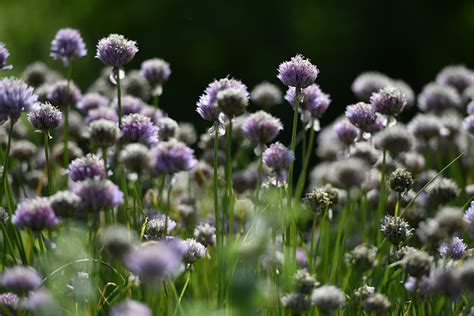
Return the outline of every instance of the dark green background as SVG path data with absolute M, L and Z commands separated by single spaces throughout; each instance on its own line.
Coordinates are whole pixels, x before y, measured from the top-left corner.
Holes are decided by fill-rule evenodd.
M 206 125 L 195 112 L 195 103 L 205 87 L 212 79 L 230 75 L 242 80 L 250 87 L 265 79 L 276 83 L 276 69 L 279 63 L 298 53 L 303 54 L 317 64 L 321 72 L 317 80 L 321 87 L 332 96 L 333 104 L 323 121 L 329 121 L 342 112 L 345 106 L 353 101 L 350 85 L 356 75 L 365 70 L 380 70 L 395 78 L 402 78 L 412 85 L 416 91 L 433 78 L 437 71 L 446 64 L 457 63 L 472 65 L 474 57 L 474 1 L 427 1 L 393 0 L 343 1 L 338 0 L 308 1 L 246 0 L 242 1 L 126 0 L 0 0 L 0 41 L 6 42 L 11 52 L 11 61 L 19 72 L 30 62 L 40 59 L 61 70 L 61 65 L 49 59 L 49 44 L 59 28 L 68 26 L 80 29 L 88 47 L 89 55 L 75 63 L 74 76 L 83 89 L 99 74 L 102 64 L 94 58 L 97 40 L 112 32 L 121 33 L 137 41 L 140 51 L 127 69 L 137 68 L 143 60 L 153 57 L 162 57 L 170 62 L 173 73 L 165 88 L 161 103 L 174 119 L 196 122 L 201 128 Z M 286 126 L 290 125 L 290 108 L 284 104 L 274 112 L 282 117 Z

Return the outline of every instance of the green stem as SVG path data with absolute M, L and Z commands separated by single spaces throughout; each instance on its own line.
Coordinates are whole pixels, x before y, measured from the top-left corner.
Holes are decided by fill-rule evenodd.
M 295 193 L 295 199 L 298 200 L 301 198 L 304 188 L 306 180 L 307 172 L 310 160 L 311 160 L 311 155 L 313 151 L 313 147 L 315 136 L 315 131 L 313 127 L 312 126 L 310 130 L 310 134 L 309 143 L 306 152 L 306 154 L 304 158 L 302 170 L 299 176 Z
M 229 230 L 229 236 L 233 237 L 234 229 L 234 213 L 232 179 L 232 120 L 233 119 L 229 118 L 229 122 L 227 128 L 227 133 L 226 131 L 227 136 L 226 166 L 226 180 L 228 196 L 228 209 L 230 217 Z
M 295 91 L 295 106 L 293 118 L 292 132 L 292 136 L 290 145 L 290 149 L 293 153 L 294 154 L 295 152 L 298 120 L 299 110 L 299 106 L 300 100 L 299 102 L 300 88 L 296 86 Z M 292 201 L 292 188 L 293 176 L 294 162 L 293 160 L 290 164 L 289 168 L 288 181 L 288 200 L 287 202 L 289 207 L 291 207 Z
M 187 275 L 185 283 L 182 289 L 178 299 L 177 305 L 174 311 L 173 315 L 176 315 L 178 310 L 181 306 L 181 302 L 183 298 L 188 285 L 191 277 L 191 272 L 187 272 Z
M 108 169 L 107 162 L 107 148 L 104 146 L 101 151 L 102 151 L 102 158 L 104 162 L 104 168 L 107 176 L 107 167 Z
M 117 102 L 118 120 L 119 128 L 121 131 L 122 127 L 122 115 L 121 98 L 121 94 L 120 75 L 120 70 L 119 70 L 116 77 L 117 96 Z
M 216 247 L 219 249 L 221 242 L 220 219 L 219 209 L 218 194 L 218 156 L 219 134 L 219 123 L 215 121 L 214 126 L 214 145 L 213 168 L 213 182 L 214 204 L 214 211 L 216 230 Z
M 63 143 L 64 147 L 63 156 L 63 165 L 64 169 L 66 169 L 69 163 L 69 152 L 68 148 L 69 130 L 69 110 L 70 104 L 64 104 L 64 115 L 63 138 Z M 67 72 L 67 91 L 68 99 L 70 96 L 70 92 L 72 73 L 72 62 L 68 65 Z M 65 182 L 67 187 L 68 180 L 68 177 L 65 177 Z
M 154 95 L 153 98 L 153 106 L 156 108 L 160 107 L 159 106 L 159 95 Z
M 53 181 L 51 171 L 51 167 L 49 153 L 49 132 L 47 131 L 43 133 L 44 135 L 44 150 L 46 163 L 46 167 L 48 186 L 48 190 L 50 197 L 53 193 Z
M 0 197 L 0 205 L 2 204 L 4 192 L 7 191 L 7 185 L 8 178 L 7 176 L 8 172 L 9 156 L 10 152 L 13 129 L 14 123 L 10 121 L 10 129 L 9 127 L 7 146 L 5 153 L 3 167 L 1 184 Z M 14 210 L 10 210 L 10 214 L 11 216 L 11 212 Z
M 258 159 L 258 167 L 257 184 L 255 194 L 255 202 L 258 202 L 260 190 L 261 185 L 262 185 L 263 167 L 263 157 L 262 153 L 260 153 Z

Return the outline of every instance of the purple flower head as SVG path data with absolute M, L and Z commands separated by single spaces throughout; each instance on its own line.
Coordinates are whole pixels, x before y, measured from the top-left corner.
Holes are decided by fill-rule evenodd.
M 295 158 L 293 152 L 277 141 L 264 151 L 263 156 L 263 163 L 275 173 L 277 185 L 283 185 L 286 180 L 287 174 L 287 170 Z
M 371 96 L 370 101 L 375 110 L 376 111 L 382 114 L 390 116 L 396 116 L 402 112 L 407 104 L 407 98 L 400 89 L 390 86 L 382 89 L 375 93 Z
M 345 114 L 348 119 L 352 124 L 360 129 L 365 132 L 376 122 L 377 116 L 373 108 L 370 104 L 362 102 L 357 103 L 352 105 L 347 106 Z
M 466 109 L 467 114 L 471 115 L 474 114 L 474 101 L 471 101 L 467 104 Z
M 416 293 L 423 296 L 427 295 L 432 292 L 432 291 L 434 287 L 434 280 L 433 280 L 428 276 L 424 275 L 418 279 L 410 275 L 404 285 L 407 290 L 407 291 L 412 292 L 412 293 L 416 291 Z
M 202 244 L 194 239 L 190 238 L 187 239 L 183 241 L 185 248 L 185 250 L 183 256 L 183 260 L 185 264 L 191 265 L 196 261 L 199 259 L 203 258 L 206 254 L 206 247 Z
M 166 117 L 166 115 L 162 110 L 158 109 L 155 107 L 145 104 L 144 104 L 140 112 L 140 114 L 141 114 L 150 118 L 153 122 L 157 122 L 160 119 L 164 117 Z
M 151 119 L 147 117 L 140 114 L 131 114 L 123 117 L 122 126 L 122 138 L 127 142 L 131 143 L 136 142 L 144 144 L 150 146 L 150 147 L 156 145 L 158 142 L 158 128 L 152 123 Z
M 471 135 L 474 135 L 474 115 L 469 115 L 464 119 L 463 124 L 464 129 Z
M 468 224 L 473 225 L 474 223 L 474 201 L 473 203 L 472 201 L 470 206 L 466 211 L 464 217 L 465 220 Z
M 282 93 L 279 88 L 275 85 L 271 83 L 267 82 L 262 82 L 254 87 L 250 94 L 250 98 L 253 103 L 263 108 L 269 107 L 274 105 L 281 104 L 282 100 Z
M 429 83 L 424 87 L 422 91 L 418 97 L 418 106 L 421 111 L 429 111 L 440 112 L 447 109 L 456 109 L 460 107 L 462 103 L 461 97 L 460 96 L 456 89 L 450 86 L 442 85 L 435 83 Z
M 7 60 L 10 55 L 10 54 L 4 43 L 0 42 L 0 71 L 3 70 L 11 70 L 13 67 L 11 65 L 7 65 Z
M 125 260 L 125 265 L 131 272 L 139 277 L 144 282 L 148 282 L 152 283 L 169 279 L 179 275 L 182 269 L 181 256 L 179 252 L 175 250 L 171 244 L 163 242 L 156 242 L 142 246 L 129 253 Z
M 171 138 L 175 138 L 179 129 L 178 123 L 174 120 L 168 117 L 164 117 L 157 120 L 156 125 L 158 129 L 158 137 L 160 141 L 167 141 L 171 139 Z
M 16 294 L 9 292 L 5 293 L 0 294 L 0 310 L 4 311 L 8 311 L 6 315 L 15 315 L 14 312 L 19 306 L 20 299 Z
M 131 61 L 134 57 L 138 50 L 136 42 L 127 39 L 122 35 L 112 34 L 107 37 L 100 40 L 97 45 L 97 49 L 96 58 L 97 58 L 106 65 L 110 66 L 116 69 L 120 68 Z
M 122 97 L 121 101 L 122 113 L 123 116 L 127 115 L 132 114 L 140 113 L 143 108 L 144 104 L 142 100 L 138 98 L 131 96 L 127 95 L 127 96 Z M 117 99 L 115 98 L 113 102 L 113 107 L 117 110 L 118 106 Z
M 35 232 L 39 232 L 45 229 L 52 228 L 56 226 L 59 222 L 59 220 L 56 216 L 50 204 L 49 200 L 45 198 L 38 197 L 34 198 L 25 200 L 18 204 L 15 213 L 12 218 L 12 223 L 21 229 L 27 228 Z
M 310 102 L 308 103 L 307 110 L 310 114 L 313 119 L 320 119 L 324 113 L 325 113 L 329 106 L 331 102 L 330 96 L 329 95 L 324 93 L 320 93 L 319 95 Z
M 382 130 L 385 126 L 386 120 L 381 114 L 377 113 L 376 112 L 376 117 L 375 121 L 366 128 L 366 132 L 371 133 L 369 134 L 374 134 Z
M 46 132 L 57 127 L 61 123 L 62 119 L 62 113 L 57 108 L 53 106 L 49 103 L 40 103 L 38 107 L 28 114 L 28 119 L 31 125 L 35 128 L 40 131 Z
M 85 118 L 86 123 L 90 123 L 101 119 L 110 121 L 114 122 L 118 122 L 118 117 L 117 113 L 113 108 L 107 107 L 101 107 L 99 108 L 90 110 L 87 114 L 86 119 Z
M 413 134 L 415 137 L 425 139 L 423 140 L 428 140 L 432 138 L 441 134 L 442 127 L 443 127 L 440 121 L 436 116 L 429 114 L 417 114 L 410 122 L 407 126 L 409 132 Z
M 74 183 L 73 192 L 81 199 L 80 206 L 80 210 L 87 212 L 98 212 L 107 208 L 112 208 L 122 204 L 123 202 L 123 194 L 116 185 L 109 180 L 103 180 L 99 178 L 95 178 L 93 179 L 87 179 L 80 182 Z
M 415 101 L 415 94 L 413 90 L 405 81 L 399 80 L 393 80 L 391 85 L 397 88 L 406 96 L 407 100 L 407 107 L 410 107 L 414 105 Z
M 155 171 L 160 174 L 173 174 L 182 171 L 189 171 L 197 162 L 194 156 L 194 151 L 183 143 L 173 139 L 169 141 L 160 143 L 152 149 L 151 154 L 153 166 Z
M 168 79 L 171 73 L 170 65 L 165 60 L 157 58 L 153 58 L 155 59 L 151 59 L 144 61 L 141 65 L 141 73 L 147 80 L 152 87 L 160 86 L 164 84 Z
M 77 104 L 77 107 L 82 113 L 87 115 L 90 110 L 96 109 L 104 107 L 107 107 L 109 103 L 108 99 L 102 95 L 98 93 L 87 93 L 89 94 L 85 94 Z
M 440 71 L 436 77 L 436 82 L 441 85 L 445 85 L 450 86 L 456 89 L 460 94 L 469 86 L 474 85 L 474 74 L 471 70 L 466 67 L 462 65 L 451 65 L 453 66 L 448 66 L 444 68 Z
M 329 95 L 323 93 L 320 88 L 317 84 L 311 84 L 311 85 L 301 90 L 300 95 L 299 112 L 302 113 L 306 112 L 314 119 L 318 119 L 322 116 L 329 106 L 331 102 Z M 290 87 L 287 91 L 285 98 L 290 104 L 294 108 L 295 106 L 296 90 L 294 87 Z
M 5 288 L 9 291 L 20 294 L 25 294 L 30 291 L 34 290 L 41 286 L 42 279 L 35 269 L 31 267 L 25 266 L 13 266 L 5 269 L 0 278 L 0 285 Z
M 147 223 L 146 225 L 144 237 L 149 240 L 161 240 L 166 238 L 171 235 L 177 224 L 174 220 L 162 214 L 158 214 L 153 216 Z
M 148 306 L 144 304 L 134 300 L 129 299 L 115 305 L 111 309 L 108 316 L 152 316 L 152 312 Z
M 235 79 L 224 78 L 222 79 L 216 80 L 209 84 L 204 93 L 199 99 L 196 110 L 201 117 L 206 120 L 211 121 L 218 121 L 221 111 L 217 104 L 217 97 L 219 92 L 223 90 L 230 89 L 235 89 L 239 91 L 244 98 L 248 100 L 249 96 L 246 86 L 240 81 Z
M 69 88 L 66 80 L 62 80 L 54 83 L 48 90 L 47 96 L 47 100 L 57 107 L 62 108 L 69 105 L 75 105 L 80 100 L 82 96 L 80 91 L 75 84 L 71 82 Z
M 51 44 L 51 52 L 50 57 L 55 60 L 61 60 L 66 68 L 74 58 L 79 58 L 85 56 L 87 53 L 86 46 L 83 40 L 79 31 L 71 28 L 65 28 L 59 30 L 56 35 Z
M 354 81 L 351 88 L 353 92 L 360 101 L 368 102 L 373 93 L 377 92 L 381 89 L 388 86 L 392 85 L 392 80 L 387 76 L 381 73 L 377 72 L 366 72 L 359 75 Z
M 69 176 L 73 182 L 82 181 L 88 179 L 92 179 L 96 177 L 102 179 L 106 179 L 106 172 L 104 164 L 104 161 L 97 156 L 89 153 L 84 157 L 78 158 L 74 160 L 69 164 L 68 171 Z
M 12 77 L 10 78 L 5 78 L 0 80 L 0 124 L 4 123 L 9 117 L 12 123 L 14 123 L 18 120 L 22 112 L 29 112 L 36 106 L 37 96 L 33 93 L 33 89 L 21 80 Z
M 277 77 L 281 80 L 281 82 L 287 86 L 292 87 L 305 88 L 314 83 L 319 73 L 318 68 L 314 65 L 307 59 L 303 56 L 298 54 L 289 61 L 281 63 L 278 69 L 278 73 Z
M 438 249 L 441 256 L 444 257 L 450 257 L 456 260 L 457 260 L 461 259 L 464 255 L 467 248 L 467 246 L 463 241 L 463 240 L 458 237 L 453 237 L 451 241 L 449 242 L 443 242 Z
M 281 130 L 283 130 L 283 126 L 279 119 L 264 111 L 259 111 L 252 114 L 246 118 L 241 127 L 243 132 L 250 140 L 256 144 L 260 145 L 267 144 L 273 141 L 278 135 Z
M 353 125 L 347 120 L 343 120 L 335 124 L 335 126 L 334 126 L 337 136 L 341 142 L 348 146 L 354 143 L 356 139 L 359 135 L 359 129 Z

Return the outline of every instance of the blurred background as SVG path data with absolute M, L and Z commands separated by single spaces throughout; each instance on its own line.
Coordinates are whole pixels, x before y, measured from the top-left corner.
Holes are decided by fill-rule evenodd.
M 464 0 L 455 1 L 371 0 L 352 1 L 332 0 L 291 1 L 269 0 L 241 0 L 237 1 L 205 0 L 197 1 L 171 0 L 0 0 L 0 40 L 6 43 L 11 53 L 10 61 L 18 74 L 28 64 L 36 60 L 42 60 L 58 71 L 63 71 L 61 63 L 49 59 L 50 43 L 59 27 L 73 27 L 80 30 L 88 47 L 88 56 L 74 63 L 74 79 L 84 91 L 99 74 L 103 65 L 94 57 L 96 41 L 110 33 L 120 33 L 138 42 L 139 52 L 134 61 L 127 66 L 127 70 L 138 68 L 143 60 L 159 56 L 171 63 L 172 73 L 159 104 L 177 121 L 190 121 L 203 130 L 208 124 L 195 113 L 195 103 L 209 82 L 227 75 L 240 79 L 251 88 L 264 79 L 280 85 L 276 77 L 276 69 L 279 63 L 299 53 L 311 59 L 321 71 L 317 81 L 325 92 L 331 95 L 333 102 L 322 123 L 327 123 L 343 112 L 346 105 L 355 102 L 349 85 L 361 71 L 378 70 L 392 77 L 406 80 L 417 93 L 446 64 L 464 64 L 471 67 L 474 63 L 474 1 Z M 291 125 L 291 108 L 285 104 L 273 110 L 274 114 L 280 116 L 287 127 Z

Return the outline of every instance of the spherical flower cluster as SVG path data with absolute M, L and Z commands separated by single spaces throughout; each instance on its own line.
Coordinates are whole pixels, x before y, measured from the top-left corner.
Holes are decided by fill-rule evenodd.
M 343 120 L 335 124 L 334 128 L 338 138 L 344 145 L 348 146 L 354 143 L 357 138 L 359 135 L 359 129 L 352 124 L 347 120 Z
M 464 129 L 471 135 L 474 135 L 474 115 L 469 115 L 464 119 L 463 124 Z
M 243 114 L 245 110 L 248 105 L 249 94 L 245 86 L 245 92 L 241 89 L 235 88 L 230 88 L 222 90 L 217 93 L 217 105 L 222 113 L 224 113 L 228 118 L 232 118 Z
M 152 312 L 149 307 L 144 304 L 134 300 L 127 300 L 120 303 L 113 305 L 109 313 L 109 316 L 153 316 Z
M 372 94 L 377 92 L 381 89 L 392 85 L 392 80 L 387 76 L 381 73 L 377 72 L 366 72 L 359 75 L 354 81 L 352 85 L 352 90 L 358 99 L 365 102 L 369 101 Z
M 356 269 L 362 271 L 366 271 L 376 266 L 377 264 L 377 253 L 378 249 L 375 247 L 362 244 L 357 246 L 350 252 L 346 254 L 346 259 L 347 263 L 351 265 Z
M 128 171 L 136 173 L 139 175 L 143 174 L 151 168 L 151 157 L 148 149 L 145 145 L 138 143 L 133 143 L 125 146 L 125 148 L 121 151 L 120 156 L 120 160 Z
M 52 129 L 58 127 L 62 120 L 62 113 L 57 108 L 53 106 L 49 103 L 40 103 L 38 107 L 28 114 L 28 119 L 31 125 L 36 129 L 40 131 L 47 132 Z
M 144 102 L 139 98 L 133 96 L 127 95 L 121 98 L 121 103 L 122 115 L 125 116 L 130 114 L 134 114 L 139 113 L 141 112 L 144 106 Z M 118 102 L 116 97 L 113 101 L 113 106 L 117 111 L 118 107 Z
M 182 253 L 173 247 L 173 243 L 157 242 L 151 244 L 142 246 L 133 250 L 126 256 L 125 265 L 132 273 L 139 277 L 144 282 L 148 282 L 152 284 L 158 281 L 162 281 L 178 275 L 181 271 L 181 261 Z
M 202 244 L 194 239 L 190 238 L 189 238 L 185 240 L 184 239 L 185 251 L 183 255 L 183 260 L 185 264 L 190 265 L 191 265 L 196 261 L 202 258 L 206 255 L 206 247 Z
M 414 180 L 412 174 L 408 171 L 407 170 L 402 168 L 398 168 L 390 174 L 389 179 L 388 178 L 390 188 L 394 191 L 399 193 L 403 193 L 408 191 L 413 185 L 414 184 Z
M 151 154 L 153 167 L 156 172 L 160 174 L 174 174 L 181 171 L 189 171 L 197 162 L 194 156 L 194 151 L 183 143 L 175 140 L 171 140 L 167 142 L 162 142 L 152 149 Z
M 35 108 L 37 99 L 38 97 L 34 94 L 33 89 L 21 80 L 13 78 L 5 78 L 0 80 L 0 124 L 4 123 L 9 118 L 13 124 L 18 120 L 22 112 L 29 112 Z
M 157 120 L 156 125 L 158 129 L 158 137 L 160 141 L 167 141 L 171 139 L 171 138 L 175 138 L 178 132 L 179 128 L 178 123 L 174 120 L 168 117 L 164 117 Z
M 104 248 L 107 252 L 109 256 L 116 258 L 123 258 L 132 250 L 135 241 L 134 236 L 129 234 L 129 231 L 126 226 L 116 225 L 114 226 L 107 226 L 100 236 L 100 242 Z
M 230 89 L 235 89 L 240 91 L 239 95 L 244 96 L 248 101 L 248 93 L 247 88 L 241 81 L 234 79 L 224 78 L 219 80 L 216 80 L 209 84 L 204 93 L 199 99 L 197 103 L 197 108 L 196 110 L 201 117 L 206 120 L 215 122 L 219 120 L 220 109 L 217 104 L 217 97 L 219 92 L 223 90 Z
M 102 119 L 93 121 L 90 125 L 90 138 L 91 142 L 101 148 L 105 148 L 113 146 L 116 142 L 119 137 L 119 130 L 117 124 L 113 121 Z
M 212 246 L 214 246 L 216 242 L 216 228 L 208 223 L 204 223 L 197 225 L 194 231 L 194 236 L 196 240 L 202 244 L 207 247 Z
M 56 35 L 51 44 L 51 52 L 50 56 L 55 60 L 61 60 L 66 68 L 71 62 L 74 58 L 79 58 L 85 56 L 87 53 L 86 46 L 83 40 L 79 31 L 75 29 L 68 28 L 64 28 L 59 30 Z
M 79 208 L 80 202 L 80 198 L 74 193 L 70 191 L 57 191 L 54 195 L 50 196 L 49 201 L 51 206 L 54 211 L 54 213 L 62 217 L 68 217 L 74 215 Z
M 124 117 L 122 123 L 122 138 L 127 142 L 131 143 L 136 142 L 144 144 L 151 147 L 158 143 L 158 129 L 149 118 L 140 114 L 131 114 Z
M 101 179 L 106 179 L 106 172 L 103 160 L 97 156 L 89 153 L 85 156 L 74 160 L 69 164 L 68 171 L 69 176 L 72 181 L 82 181 L 88 179 L 92 179 L 97 177 Z
M 311 84 L 311 85 L 301 90 L 299 96 L 300 100 L 299 105 L 299 111 L 302 115 L 303 121 L 308 122 L 308 121 L 321 118 L 329 106 L 331 102 L 330 96 L 322 92 L 320 88 L 317 84 Z M 295 107 L 296 93 L 296 88 L 290 87 L 287 91 L 285 98 L 290 104 L 293 107 Z
M 282 100 L 282 94 L 279 88 L 275 85 L 268 82 L 262 82 L 254 87 L 250 94 L 250 98 L 253 103 L 259 107 L 266 108 L 274 105 L 281 104 Z
M 138 50 L 136 42 L 127 39 L 122 35 L 112 34 L 107 37 L 100 40 L 97 45 L 97 49 L 96 58 L 97 58 L 106 65 L 117 69 L 122 67 L 133 59 Z
M 48 90 L 47 96 L 47 100 L 51 102 L 54 105 L 60 108 L 65 108 L 63 107 L 68 106 L 75 105 L 80 100 L 82 96 L 80 91 L 74 83 L 69 83 L 65 80 L 61 80 L 54 83 Z
M 311 296 L 311 300 L 318 308 L 320 310 L 325 313 L 330 314 L 339 308 L 343 307 L 345 305 L 346 301 L 345 295 L 343 291 L 336 287 L 331 285 L 323 285 L 312 292 Z
M 373 140 L 375 145 L 377 149 L 385 150 L 389 153 L 394 157 L 398 157 L 402 153 L 409 151 L 411 149 L 414 142 L 413 136 L 408 132 L 406 127 L 400 124 L 397 124 L 386 128 L 374 136 Z
M 75 183 L 74 182 L 73 191 L 80 199 L 80 209 L 85 212 L 98 212 L 107 208 L 112 208 L 121 205 L 123 202 L 123 194 L 115 184 L 108 180 L 102 180 L 98 178 L 88 179 Z
M 386 215 L 382 220 L 380 228 L 382 233 L 391 243 L 395 245 L 399 245 L 407 240 L 412 234 L 412 230 L 407 222 L 403 219 L 399 217 L 389 216 L 391 215 Z
M 390 116 L 396 116 L 402 112 L 407 104 L 407 99 L 401 90 L 394 87 L 385 87 L 375 93 L 370 97 L 370 101 L 375 110 L 376 111 L 382 114 Z
M 436 82 L 442 85 L 447 85 L 452 87 L 456 89 L 460 94 L 468 87 L 474 84 L 474 75 L 473 71 L 462 65 L 452 65 L 444 67 L 437 75 L 436 78 Z
M 34 268 L 23 266 L 14 266 L 5 269 L 2 274 L 0 278 L 0 285 L 4 288 L 12 292 L 20 294 L 25 294 L 30 291 L 37 289 L 41 284 L 42 280 L 40 276 Z
M 171 73 L 170 65 L 165 60 L 157 58 L 153 58 L 155 59 L 151 59 L 144 61 L 141 65 L 141 73 L 146 79 L 152 87 L 162 86 L 168 79 Z
M 404 256 L 402 261 L 402 265 L 406 272 L 411 276 L 416 277 L 420 277 L 429 274 L 433 258 L 423 251 L 414 249 L 416 250 L 411 250 Z
M 278 118 L 276 118 L 268 113 L 264 111 L 259 111 L 254 113 L 247 117 L 241 127 L 244 134 L 253 142 L 260 145 L 267 144 L 271 142 L 276 138 L 279 133 L 283 128 L 283 126 Z
M 281 82 L 287 86 L 291 87 L 300 88 L 305 88 L 312 84 L 316 79 L 319 73 L 318 68 L 302 55 L 297 55 L 294 57 L 292 57 L 290 61 L 286 61 L 280 64 L 277 77 Z
M 442 243 L 439 248 L 439 252 L 442 257 L 450 257 L 457 260 L 461 259 L 464 255 L 467 248 L 467 246 L 460 237 L 453 237 L 449 243 L 447 242 Z
M 428 111 L 439 112 L 447 109 L 458 108 L 461 106 L 462 102 L 461 98 L 456 89 L 450 86 L 446 86 L 435 83 L 430 83 L 424 87 L 422 91 L 418 97 L 418 106 L 421 111 Z
M 373 108 L 370 104 L 362 102 L 357 103 L 352 105 L 347 106 L 345 113 L 347 118 L 353 125 L 357 127 L 364 132 L 369 130 L 372 125 L 376 122 L 377 116 Z
M 52 228 L 56 226 L 59 222 L 59 220 L 56 216 L 54 212 L 48 199 L 39 197 L 35 198 L 29 199 L 23 201 L 19 203 L 16 209 L 15 213 L 12 218 L 12 223 L 21 229 L 27 228 L 31 230 L 36 233 L 38 233 L 45 229 Z
M 107 98 L 102 95 L 98 93 L 87 93 L 89 94 L 85 94 L 77 104 L 77 108 L 83 113 L 87 115 L 90 110 L 92 110 L 108 106 L 109 102 Z
M 86 123 L 90 123 L 99 120 L 105 120 L 113 122 L 118 122 L 118 117 L 117 113 L 113 108 L 109 107 L 101 107 L 99 108 L 90 110 L 87 114 L 86 119 L 85 118 Z
M 7 60 L 10 55 L 10 54 L 4 43 L 0 42 L 0 71 L 11 70 L 13 67 L 11 65 L 7 65 Z
M 268 148 L 264 151 L 262 159 L 264 164 L 273 171 L 276 177 L 276 182 L 278 186 L 282 185 L 286 182 L 287 176 L 287 172 L 289 165 L 293 162 L 295 158 L 293 152 L 291 151 L 282 144 L 278 142 L 273 144 Z
M 38 88 L 44 84 L 56 81 L 60 78 L 57 73 L 48 68 L 48 66 L 42 62 L 38 61 L 27 66 L 23 72 L 21 77 L 27 84 L 35 88 Z

